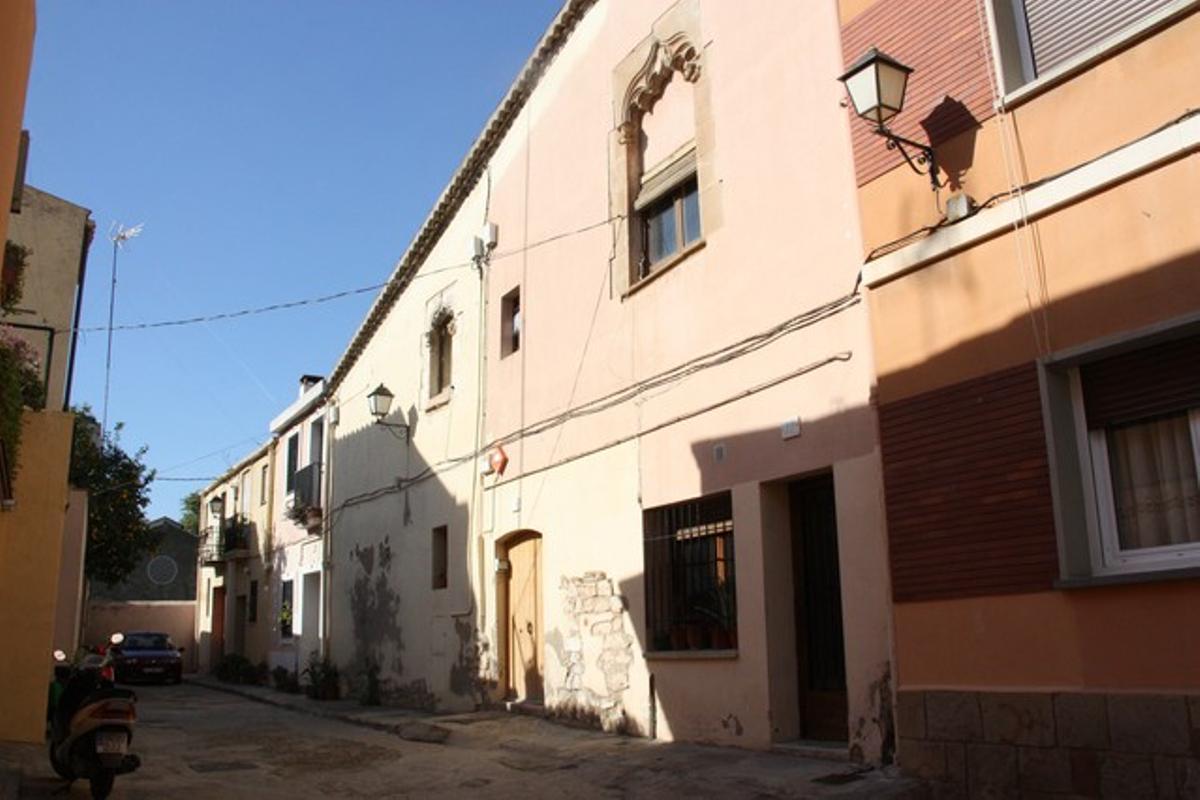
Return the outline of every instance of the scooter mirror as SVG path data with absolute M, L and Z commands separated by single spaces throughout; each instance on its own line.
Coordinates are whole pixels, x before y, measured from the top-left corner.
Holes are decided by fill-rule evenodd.
M 125 636 L 120 632 L 116 632 L 111 635 L 110 639 L 111 645 L 119 645 L 123 643 Z
M 64 651 L 60 649 L 56 649 L 53 653 L 54 660 L 57 662 L 62 662 L 66 661 L 66 655 Z

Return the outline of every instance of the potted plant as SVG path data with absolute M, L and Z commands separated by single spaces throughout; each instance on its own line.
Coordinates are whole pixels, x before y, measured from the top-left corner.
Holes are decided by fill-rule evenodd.
M 733 600 L 733 586 L 724 585 L 705 591 L 693 607 L 695 612 L 705 620 L 711 645 L 715 649 L 733 649 L 737 647 L 736 629 L 737 625 L 736 610 Z

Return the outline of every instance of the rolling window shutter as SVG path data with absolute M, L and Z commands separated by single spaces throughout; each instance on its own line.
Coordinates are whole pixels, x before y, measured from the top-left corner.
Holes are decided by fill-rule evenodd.
M 1080 372 L 1088 427 L 1094 429 L 1177 412 L 1200 406 L 1200 334 L 1151 346 L 1082 366 Z
M 1025 0 L 1025 11 L 1036 72 L 1042 74 L 1069 60 L 1114 34 L 1170 4 L 1173 0 Z
M 696 173 L 696 150 L 692 148 L 664 165 L 648 173 L 643 179 L 634 205 L 635 211 L 640 211 Z

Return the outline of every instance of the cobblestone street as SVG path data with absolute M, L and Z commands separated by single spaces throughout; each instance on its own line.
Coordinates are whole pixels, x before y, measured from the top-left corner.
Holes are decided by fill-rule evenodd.
M 174 797 L 252 798 L 517 797 L 757 797 L 920 798 L 910 784 L 873 772 L 857 774 L 851 765 L 725 748 L 663 744 L 605 735 L 502 712 L 418 718 L 398 734 L 286 709 L 193 684 L 138 688 L 140 719 L 134 745 L 144 764 L 134 775 L 119 777 L 113 797 L 127 799 Z M 21 798 L 87 798 L 87 782 L 77 781 L 68 792 L 52 773 L 42 747 L 6 745 L 0 751 L 0 765 L 22 769 Z M 430 731 L 449 730 L 443 744 L 401 737 Z

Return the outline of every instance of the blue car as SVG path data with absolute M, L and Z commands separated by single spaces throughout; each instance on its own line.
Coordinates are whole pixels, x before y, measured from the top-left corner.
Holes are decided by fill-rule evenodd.
M 128 632 L 120 646 L 114 646 L 114 661 L 117 682 L 128 683 L 140 681 L 154 681 L 172 683 L 180 683 L 182 676 L 182 650 L 174 645 L 168 634 L 159 632 Z

